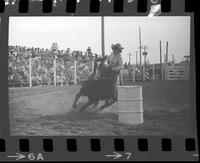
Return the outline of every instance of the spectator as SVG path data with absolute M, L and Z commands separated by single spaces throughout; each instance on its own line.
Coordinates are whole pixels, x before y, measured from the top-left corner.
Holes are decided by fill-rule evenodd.
M 124 68 L 124 69 L 128 69 L 127 61 L 126 63 L 125 61 Z
M 28 82 L 29 74 L 29 59 L 30 55 L 28 55 L 28 53 L 32 52 L 32 79 L 33 85 L 40 85 L 47 82 L 52 81 L 53 81 L 53 70 L 52 72 L 53 64 L 53 58 L 52 53 L 50 49 L 43 49 L 31 47 L 20 46 L 16 45 L 18 46 L 9 46 L 8 63 L 8 78 L 9 82 L 21 83 Z M 75 54 L 78 60 L 77 64 L 78 76 L 81 80 L 85 80 L 90 73 L 91 69 L 92 63 L 91 63 L 93 56 L 88 56 L 87 58 L 87 55 L 80 51 L 75 51 L 75 50 L 71 53 L 69 48 L 66 50 L 59 50 L 59 54 L 60 56 L 57 60 L 58 67 L 57 72 L 58 77 L 60 80 L 62 74 L 64 75 L 63 78 L 66 82 L 72 78 L 73 78 L 73 70 L 70 65 L 73 65 L 74 56 Z M 85 64 L 84 68 L 82 67 L 82 63 Z M 67 76 L 70 75 L 71 77 Z M 66 72 L 69 71 L 69 73 Z

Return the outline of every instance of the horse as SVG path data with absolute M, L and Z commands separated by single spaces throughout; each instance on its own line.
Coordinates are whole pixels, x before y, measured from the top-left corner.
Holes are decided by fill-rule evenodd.
M 102 58 L 96 58 L 94 62 L 94 70 L 87 80 L 83 82 L 82 81 L 82 86 L 79 92 L 76 94 L 74 103 L 73 103 L 72 107 L 75 109 L 77 106 L 77 104 L 76 104 L 78 100 L 81 96 L 87 96 L 88 98 L 88 102 L 80 109 L 81 111 L 91 105 L 97 106 L 100 100 L 104 100 L 105 102 L 100 108 L 100 110 L 104 109 L 106 107 L 111 105 L 113 103 L 109 103 L 109 100 L 112 99 L 116 98 L 114 94 L 113 96 L 111 93 L 113 88 L 113 76 L 115 75 L 111 68 L 105 65 L 105 61 L 107 58 L 107 56 L 106 56 Z

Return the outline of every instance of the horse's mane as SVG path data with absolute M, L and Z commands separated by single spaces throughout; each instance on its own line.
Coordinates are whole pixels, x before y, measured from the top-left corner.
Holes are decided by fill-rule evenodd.
M 115 72 L 110 68 L 112 67 L 106 66 L 105 62 L 107 58 L 107 56 L 106 56 L 100 59 L 100 65 L 98 66 L 99 76 L 101 78 L 108 78 L 106 79 L 111 78 L 112 79 L 115 74 Z

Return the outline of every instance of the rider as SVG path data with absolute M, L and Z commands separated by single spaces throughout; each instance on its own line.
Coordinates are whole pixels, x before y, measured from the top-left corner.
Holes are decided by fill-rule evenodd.
M 117 83 L 120 72 L 123 68 L 123 60 L 121 54 L 121 53 L 124 48 L 118 43 L 116 44 L 112 44 L 111 47 L 111 49 L 114 51 L 108 56 L 107 61 L 108 65 L 113 71 L 115 75 L 114 76 L 113 88 L 111 94 L 112 98 L 114 96 L 116 92 L 115 93 L 116 89 Z M 117 99 L 116 95 L 115 98 L 113 102 L 115 102 Z

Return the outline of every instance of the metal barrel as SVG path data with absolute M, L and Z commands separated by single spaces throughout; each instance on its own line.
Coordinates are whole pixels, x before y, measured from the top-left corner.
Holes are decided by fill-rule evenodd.
M 135 124 L 142 124 L 143 122 L 143 107 L 142 90 L 142 86 L 118 86 L 118 100 L 117 104 L 118 108 L 118 119 L 120 123 Z

